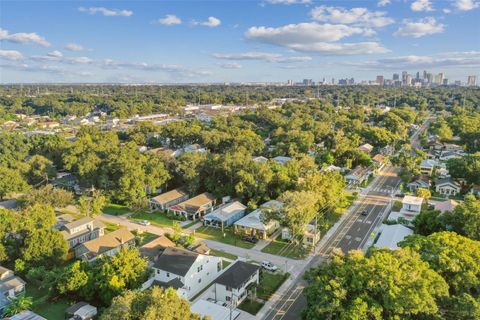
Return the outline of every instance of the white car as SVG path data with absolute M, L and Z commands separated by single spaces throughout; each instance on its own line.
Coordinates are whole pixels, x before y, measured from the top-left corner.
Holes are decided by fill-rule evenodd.
M 143 220 L 138 222 L 140 225 L 147 226 L 151 225 L 150 221 L 146 220 Z
M 261 265 L 262 267 L 263 268 L 268 271 L 273 272 L 274 272 L 278 269 L 277 266 L 276 266 L 270 262 L 266 261 L 263 261 Z

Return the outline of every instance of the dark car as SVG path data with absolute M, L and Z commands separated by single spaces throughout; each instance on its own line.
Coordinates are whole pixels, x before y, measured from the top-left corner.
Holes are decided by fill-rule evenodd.
M 402 193 L 397 193 L 399 194 L 395 194 L 395 197 L 402 198 L 406 195 Z
M 368 216 L 368 211 L 367 210 L 363 210 L 361 213 L 362 216 Z
M 254 243 L 254 244 L 258 242 L 258 239 L 254 236 L 246 236 L 242 237 L 242 241 L 243 240 L 247 242 Z

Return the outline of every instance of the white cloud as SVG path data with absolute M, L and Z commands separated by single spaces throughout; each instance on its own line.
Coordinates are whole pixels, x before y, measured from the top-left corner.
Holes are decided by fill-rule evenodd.
M 473 0 L 454 0 L 454 2 L 453 6 L 457 9 L 461 11 L 467 11 L 480 7 L 480 2 Z
M 360 67 L 366 69 L 384 70 L 386 69 L 397 70 L 401 69 L 430 68 L 463 67 L 480 67 L 480 52 L 475 52 L 440 53 L 440 54 L 425 56 L 412 55 L 395 57 L 363 62 L 350 62 L 344 63 L 347 65 Z
M 55 50 L 43 56 L 33 56 L 29 58 L 34 61 L 48 62 L 46 61 L 54 62 L 72 64 L 90 64 L 94 62 L 91 58 L 85 57 L 68 57 L 64 56 L 62 52 Z
M 311 0 L 267 0 L 266 2 L 270 3 L 271 4 L 283 4 L 287 5 L 296 4 L 309 4 L 313 1 Z
M 339 24 L 349 24 L 366 26 L 377 27 L 382 27 L 393 23 L 394 19 L 388 17 L 386 12 L 378 11 L 371 12 L 366 8 L 358 8 L 346 9 L 342 7 L 319 6 L 311 10 L 310 14 L 314 20 Z
M 437 22 L 435 18 L 431 17 L 427 17 L 417 21 L 405 20 L 403 22 L 403 26 L 398 29 L 394 34 L 395 36 L 419 38 L 424 36 L 443 32 L 445 28 L 445 25 Z
M 410 7 L 412 11 L 419 12 L 426 11 L 426 12 L 430 11 L 434 11 L 432 3 L 431 4 L 430 0 L 414 0 L 416 1 L 412 2 Z
M 443 13 L 447 14 L 451 13 L 451 10 L 447 8 L 445 8 L 441 11 L 443 11 Z
M 57 50 L 55 50 L 51 52 L 46 55 L 54 58 L 61 58 L 63 57 L 63 53 Z
M 312 58 L 307 56 L 285 56 L 280 54 L 261 52 L 244 52 L 242 53 L 214 53 L 211 55 L 219 59 L 234 60 L 260 60 L 270 62 L 282 63 L 303 62 L 312 60 Z
M 377 4 L 378 7 L 384 7 L 390 4 L 391 2 L 391 0 L 379 0 Z
M 192 24 L 196 25 L 200 25 L 210 27 L 216 27 L 220 25 L 221 25 L 221 20 L 215 17 L 211 16 L 205 21 L 192 21 Z
M 157 20 L 154 22 L 163 25 L 171 26 L 172 25 L 178 25 L 182 23 L 182 20 L 175 15 L 168 14 L 163 18 Z
M 81 12 L 87 13 L 93 15 L 98 13 L 103 15 L 104 16 L 110 16 L 108 17 L 116 16 L 129 17 L 133 15 L 133 11 L 128 10 L 114 9 L 110 9 L 103 7 L 91 7 L 87 8 L 81 7 L 78 10 Z
M 86 49 L 81 45 L 74 43 L 70 43 L 66 45 L 65 44 L 64 48 L 71 51 L 85 51 Z
M 18 33 L 10 34 L 7 30 L 3 29 L 0 28 L 0 40 L 3 40 L 16 43 L 33 43 L 46 47 L 50 46 L 50 43 L 48 42 L 42 37 L 35 33 Z
M 12 50 L 1 50 L 0 48 L 0 58 L 2 58 L 10 60 L 21 60 L 23 59 L 23 55 L 18 51 Z
M 229 62 L 220 63 L 219 65 L 221 68 L 228 69 L 238 69 L 242 68 L 242 65 L 240 63 L 233 61 Z
M 384 47 L 378 42 L 371 41 L 369 42 L 341 43 L 325 43 L 297 44 L 292 45 L 289 47 L 297 51 L 309 52 L 313 52 L 322 54 L 327 55 L 354 55 L 373 54 L 386 53 L 391 51 Z

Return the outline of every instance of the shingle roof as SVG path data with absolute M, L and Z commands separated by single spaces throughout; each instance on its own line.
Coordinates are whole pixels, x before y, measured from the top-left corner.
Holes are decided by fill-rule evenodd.
M 174 247 L 175 245 L 176 244 L 166 237 L 166 236 L 163 235 L 145 244 L 139 249 L 142 256 L 149 258 L 149 259 L 156 258 L 165 248 L 170 247 Z
M 154 265 L 154 268 L 166 271 L 181 276 L 185 276 L 188 272 L 193 264 L 196 260 L 200 254 L 194 252 L 183 249 L 172 247 L 167 247 L 164 251 L 160 256 Z
M 252 275 L 256 273 L 260 268 L 260 266 L 241 261 L 237 261 L 217 278 L 214 283 L 216 283 L 231 287 L 236 289 L 241 287 L 244 283 L 248 281 Z
M 113 249 L 117 247 L 134 239 L 134 235 L 129 231 L 125 227 L 117 230 L 103 236 L 87 242 L 81 244 L 91 253 L 98 255 Z
M 152 198 L 152 200 L 153 200 L 161 204 L 166 204 L 170 202 L 188 195 L 188 194 L 185 190 L 181 188 L 177 188 Z

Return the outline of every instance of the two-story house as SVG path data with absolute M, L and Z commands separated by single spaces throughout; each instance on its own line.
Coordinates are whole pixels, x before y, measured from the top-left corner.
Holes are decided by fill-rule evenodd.
M 237 261 L 231 266 L 215 280 L 215 300 L 225 302 L 236 308 L 247 296 L 249 289 L 258 285 L 259 283 L 259 274 L 260 266 L 241 261 Z
M 66 224 L 58 223 L 57 226 L 60 231 L 63 237 L 69 244 L 69 249 L 73 249 L 79 245 L 86 242 L 103 236 L 104 234 L 105 225 L 101 222 L 89 217 L 85 217 L 78 220 L 65 223 Z M 59 223 L 61 219 L 63 215 L 59 217 Z
M 135 236 L 129 231 L 125 228 L 122 228 L 107 234 L 101 237 L 86 242 L 81 244 L 75 248 L 75 257 L 91 262 L 95 260 L 101 256 L 106 255 L 112 256 L 117 254 L 121 249 L 133 247 L 135 244 Z
M 408 195 L 403 198 L 402 203 L 402 207 L 400 211 L 400 216 L 407 220 L 411 221 L 412 220 L 421 212 L 422 206 L 424 199 L 420 197 L 410 196 Z
M 188 299 L 192 298 L 212 282 L 222 271 L 222 258 L 214 256 L 200 254 L 184 249 L 173 247 L 167 247 L 157 259 L 153 266 L 154 274 L 154 284 L 166 287 L 172 287 L 176 289 L 179 296 Z

